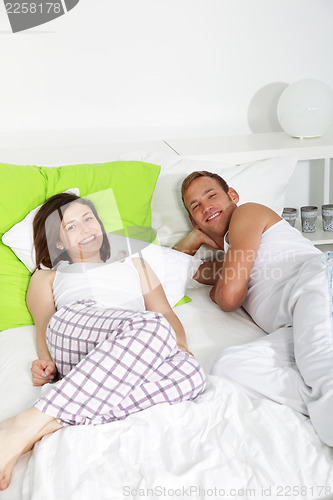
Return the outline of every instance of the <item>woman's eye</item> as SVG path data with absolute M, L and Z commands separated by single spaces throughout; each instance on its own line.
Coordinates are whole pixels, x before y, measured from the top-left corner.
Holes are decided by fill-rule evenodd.
M 72 225 L 67 227 L 67 231 L 71 231 L 75 229 L 75 227 L 76 226 Z

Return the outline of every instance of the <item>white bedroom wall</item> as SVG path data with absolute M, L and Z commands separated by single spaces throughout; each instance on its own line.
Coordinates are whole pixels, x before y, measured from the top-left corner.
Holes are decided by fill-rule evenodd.
M 63 131 L 69 142 L 88 140 L 91 133 L 99 133 L 102 141 L 109 139 L 120 141 L 238 134 L 280 130 L 274 109 L 279 96 L 288 84 L 303 78 L 316 78 L 333 87 L 332 53 L 333 49 L 333 1 L 326 0 L 80 0 L 79 4 L 66 15 L 42 26 L 12 35 L 3 2 L 0 6 L 0 60 L 1 64 L 0 97 L 0 138 L 13 131 Z

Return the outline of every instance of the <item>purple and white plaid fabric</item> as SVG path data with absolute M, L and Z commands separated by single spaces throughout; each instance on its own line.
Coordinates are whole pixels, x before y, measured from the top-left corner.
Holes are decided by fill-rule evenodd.
M 124 418 L 130 414 L 160 403 L 175 403 L 194 398 L 204 391 L 205 385 L 205 375 L 200 365 L 192 356 L 178 349 L 175 333 L 162 314 L 147 311 L 141 312 L 106 308 L 91 300 L 83 300 L 65 306 L 55 313 L 49 323 L 46 334 L 49 351 L 58 368 L 61 380 L 50 386 L 46 394 L 35 403 L 35 407 L 57 419 L 62 425 L 101 424 Z

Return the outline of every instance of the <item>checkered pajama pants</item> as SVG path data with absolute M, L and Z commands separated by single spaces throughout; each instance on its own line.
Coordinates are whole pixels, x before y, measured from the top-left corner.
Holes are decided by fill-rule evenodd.
M 50 386 L 46 394 L 35 403 L 36 408 L 57 419 L 62 425 L 101 424 L 124 418 L 130 414 L 160 403 L 175 403 L 192 399 L 202 393 L 205 387 L 205 378 L 202 368 L 192 356 L 178 349 L 175 333 L 162 314 L 146 311 L 140 312 L 108 309 L 91 300 L 75 302 L 62 308 L 54 314 L 49 323 L 46 334 L 49 351 L 57 367 L 61 379 Z

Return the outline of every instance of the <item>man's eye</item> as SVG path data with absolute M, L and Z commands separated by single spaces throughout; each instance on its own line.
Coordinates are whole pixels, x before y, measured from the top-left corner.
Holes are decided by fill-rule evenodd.
M 215 193 L 214 193 L 210 195 L 209 198 L 216 196 L 215 195 Z

